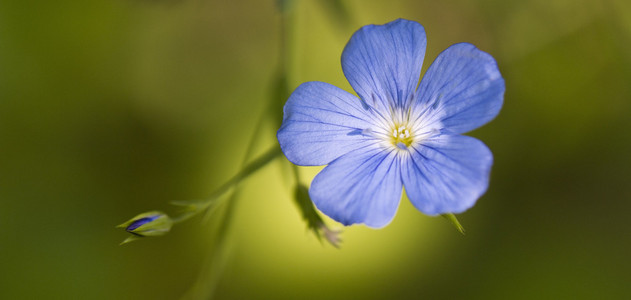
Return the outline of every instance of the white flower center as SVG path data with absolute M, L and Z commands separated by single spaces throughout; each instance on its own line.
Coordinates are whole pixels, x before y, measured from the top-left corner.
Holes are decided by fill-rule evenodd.
M 394 146 L 401 148 L 401 146 L 409 147 L 413 143 L 414 139 L 414 135 L 412 133 L 412 129 L 406 124 L 400 125 L 402 124 L 394 124 L 391 131 L 392 133 L 390 141 Z
M 434 116 L 430 116 L 424 115 L 428 110 L 414 111 L 411 108 L 393 108 L 387 115 L 374 110 L 374 127 L 364 129 L 361 134 L 370 135 L 377 138 L 381 141 L 380 145 L 389 150 L 394 150 L 402 154 L 406 153 L 420 144 L 426 139 L 437 134 L 440 127 L 440 123 L 436 121 Z

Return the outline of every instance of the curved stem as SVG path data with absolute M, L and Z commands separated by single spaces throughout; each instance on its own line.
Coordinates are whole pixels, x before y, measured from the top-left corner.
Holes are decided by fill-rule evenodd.
M 248 164 L 238 173 L 221 186 L 213 193 L 211 194 L 209 198 L 216 198 L 220 196 L 226 192 L 235 185 L 257 171 L 271 161 L 280 156 L 281 156 L 282 152 L 278 145 L 274 145 L 274 146 L 262 155 L 253 161 Z
M 194 204 L 195 209 L 184 213 L 182 215 L 173 218 L 173 223 L 179 223 L 185 221 L 198 214 L 206 211 L 210 208 L 212 204 L 215 204 L 217 199 L 223 195 L 236 185 L 272 161 L 276 158 L 281 156 L 283 151 L 276 145 L 270 149 L 259 157 L 243 167 L 241 171 L 235 175 L 219 187 L 207 198 Z

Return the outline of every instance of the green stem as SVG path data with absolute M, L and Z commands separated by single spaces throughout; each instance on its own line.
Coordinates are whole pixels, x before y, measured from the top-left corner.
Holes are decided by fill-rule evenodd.
M 278 145 L 274 145 L 273 147 L 253 161 L 243 167 L 241 171 L 235 175 L 213 192 L 209 197 L 202 201 L 194 204 L 198 207 L 194 210 L 186 212 L 179 216 L 173 218 L 173 223 L 179 223 L 187 220 L 196 215 L 209 209 L 216 200 L 236 185 L 275 159 L 281 156 L 282 152 Z
M 234 188 L 232 195 L 229 198 L 224 211 L 224 214 L 214 235 L 215 239 L 210 257 L 205 260 L 204 265 L 195 283 L 189 290 L 183 299 L 212 299 L 221 275 L 227 263 L 228 247 L 228 237 L 230 225 L 238 197 L 238 184 L 270 162 L 282 154 L 278 145 L 276 145 L 253 161 L 246 165 L 244 164 L 251 155 L 255 140 L 256 134 L 249 143 L 242 165 L 245 165 L 239 173 L 234 176 L 212 193 L 202 208 L 195 211 L 188 218 L 200 212 L 205 211 L 213 204 L 215 199 Z M 256 133 L 260 126 L 257 126 Z
M 209 209 L 217 199 L 229 191 L 233 191 L 225 204 L 223 216 L 215 233 L 215 241 L 212 248 L 212 256 L 208 259 L 207 264 L 197 281 L 196 285 L 192 288 L 197 291 L 198 298 L 212 298 L 222 272 L 227 260 L 229 241 L 228 237 L 231 225 L 232 217 L 236 208 L 239 196 L 239 191 L 238 186 L 240 182 L 282 154 L 278 144 L 253 161 L 243 167 L 241 171 L 213 192 L 200 209 L 192 214 L 196 214 L 200 211 L 205 211 L 210 213 Z M 287 88 L 287 57 L 288 47 L 286 43 L 286 23 L 288 4 L 290 0 L 279 0 L 279 6 L 281 14 L 280 53 L 279 69 L 280 75 L 279 80 L 274 87 L 279 89 L 283 103 L 286 98 Z M 258 122 L 253 136 L 248 145 L 242 164 L 245 164 L 251 155 L 262 124 L 265 118 L 263 114 Z M 282 107 L 277 106 L 280 99 L 272 97 L 267 109 L 264 113 L 268 113 L 272 116 L 276 116 L 276 111 L 282 111 Z M 295 176 L 298 178 L 297 168 L 295 168 Z M 276 119 L 282 119 L 282 115 L 274 118 Z
M 293 164 L 291 164 L 294 177 L 295 181 L 297 185 L 301 183 L 300 178 L 299 170 L 298 166 L 297 166 L 292 163 Z
M 278 157 L 281 156 L 282 152 L 278 145 L 274 145 L 271 149 L 253 161 L 248 164 L 238 173 L 221 186 L 213 193 L 209 197 L 210 199 L 214 199 L 222 195 L 235 185 L 241 181 L 254 173 L 264 166 Z
M 232 192 L 227 201 L 223 216 L 215 234 L 216 239 L 212 248 L 212 256 L 208 262 L 207 266 L 208 270 L 206 274 L 207 278 L 201 277 L 199 283 L 205 287 L 205 293 L 202 294 L 204 298 L 212 298 L 215 292 L 222 274 L 230 255 L 229 246 L 230 225 L 239 199 L 239 183 L 243 179 L 251 174 L 274 159 L 277 155 L 281 153 L 280 148 L 276 146 L 249 164 L 245 165 L 252 154 L 264 120 L 264 115 L 260 115 L 253 134 L 248 144 L 241 166 L 243 167 L 242 176 L 237 175 L 227 182 L 224 186 L 226 191 L 232 188 Z M 217 192 L 221 192 L 221 188 Z

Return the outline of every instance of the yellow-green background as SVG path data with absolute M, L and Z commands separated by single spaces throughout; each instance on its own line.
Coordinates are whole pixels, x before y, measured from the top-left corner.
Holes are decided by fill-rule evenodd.
M 456 42 L 470 42 L 494 56 L 506 81 L 505 105 L 496 120 L 470 134 L 483 140 L 496 155 L 489 190 L 471 210 L 459 216 L 468 233 L 462 237 L 445 219 L 422 216 L 404 198 L 394 221 L 386 229 L 374 230 L 359 226 L 344 228 L 342 249 L 320 244 L 306 229 L 290 196 L 290 176 L 278 161 L 255 175 L 245 183 L 233 224 L 225 270 L 213 294 L 223 299 L 631 299 L 631 231 L 628 219 L 631 206 L 631 7 L 626 0 L 590 1 L 498 1 L 343 1 L 349 18 L 316 1 L 303 0 L 294 5 L 291 25 L 290 88 L 311 80 L 327 81 L 350 91 L 338 61 L 346 41 L 359 26 L 372 23 L 380 24 L 402 17 L 423 23 L 429 38 L 424 70 L 443 49 Z M 265 108 L 279 59 L 280 18 L 273 1 L 184 0 L 30 1 L 6 0 L 0 2 L 0 299 L 179 299 L 207 269 L 214 221 L 197 218 L 174 228 L 169 235 L 118 246 L 127 235 L 113 227 L 140 212 L 157 209 L 174 212 L 168 201 L 202 198 L 237 171 L 249 140 Z M 260 150 L 274 142 L 274 128 L 266 125 L 260 133 Z M 303 171 L 305 182 L 319 170 L 306 167 Z M 188 295 L 203 295 L 202 288 Z

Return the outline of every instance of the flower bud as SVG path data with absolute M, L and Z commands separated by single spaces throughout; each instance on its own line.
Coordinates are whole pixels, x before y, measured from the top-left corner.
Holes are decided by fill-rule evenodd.
M 309 195 L 308 188 L 301 184 L 297 184 L 294 191 L 294 199 L 302 215 L 307 224 L 307 228 L 313 232 L 320 241 L 322 236 L 332 245 L 338 249 L 340 246 L 341 240 L 340 235 L 341 231 L 331 229 L 326 225 L 314 206 Z
M 124 228 L 128 232 L 134 234 L 134 236 L 127 238 L 122 244 L 132 241 L 140 237 L 155 236 L 160 236 L 169 232 L 173 224 L 172 219 L 167 215 L 159 211 L 152 211 L 150 212 L 143 213 L 136 216 L 124 223 L 117 226 L 119 228 Z

